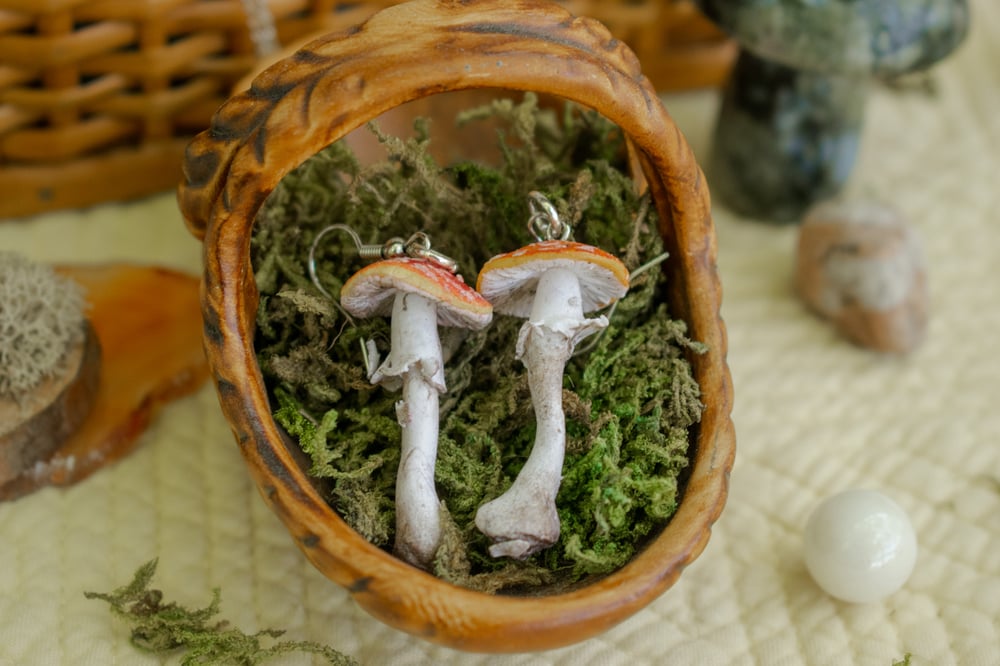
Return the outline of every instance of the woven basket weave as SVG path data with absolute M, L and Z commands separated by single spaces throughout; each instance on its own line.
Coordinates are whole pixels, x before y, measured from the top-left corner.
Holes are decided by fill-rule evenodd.
M 253 68 L 256 60 L 242 4 L 237 0 L 0 0 L 0 218 L 134 198 L 173 187 L 179 181 L 182 151 L 192 136 L 206 127 L 213 112 L 230 94 L 232 85 Z M 732 45 L 685 0 L 568 0 L 562 3 L 573 13 L 598 18 L 637 52 L 654 84 L 663 90 L 716 85 L 725 77 L 734 52 Z M 268 0 L 282 45 L 314 33 L 338 30 L 357 23 L 393 1 Z

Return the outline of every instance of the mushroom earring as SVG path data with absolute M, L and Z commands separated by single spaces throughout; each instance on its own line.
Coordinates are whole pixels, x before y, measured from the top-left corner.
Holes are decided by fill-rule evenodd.
M 629 287 L 629 271 L 619 259 L 596 247 L 569 240 L 572 229 L 560 220 L 551 202 L 538 192 L 529 194 L 531 213 L 529 228 L 538 241 L 517 250 L 491 258 L 480 271 L 477 288 L 498 313 L 527 318 L 519 334 L 515 356 L 525 364 L 536 421 L 536 435 L 530 455 L 510 488 L 501 496 L 480 506 L 475 517 L 476 527 L 492 541 L 489 551 L 493 557 L 525 558 L 556 543 L 560 533 L 560 523 L 555 503 L 561 480 L 566 440 L 565 418 L 562 402 L 562 384 L 565 365 L 579 341 L 609 325 L 606 317 L 586 318 L 585 314 L 601 309 L 624 297 Z
M 439 502 L 435 486 L 435 476 L 439 423 L 439 394 L 446 391 L 442 352 L 437 326 L 459 327 L 476 330 L 484 328 L 492 319 L 492 306 L 457 275 L 455 262 L 431 249 L 428 237 L 419 231 L 408 240 L 393 239 L 383 246 L 358 246 L 362 256 L 382 259 L 361 269 L 344 282 L 339 300 L 345 311 L 356 317 L 391 316 L 391 348 L 385 361 L 379 366 L 377 357 L 366 360 L 370 381 L 393 391 L 402 388 L 402 398 L 396 405 L 397 420 L 401 428 L 401 455 L 396 480 L 396 532 L 394 550 L 399 557 L 416 566 L 427 567 L 432 563 L 441 538 Z

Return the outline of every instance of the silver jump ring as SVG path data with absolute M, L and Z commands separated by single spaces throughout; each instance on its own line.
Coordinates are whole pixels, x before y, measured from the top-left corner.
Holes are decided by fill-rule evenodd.
M 533 191 L 528 194 L 530 215 L 528 223 L 528 230 L 537 241 L 558 240 L 568 240 L 573 232 L 571 226 L 561 221 L 556 209 L 549 199 L 539 192 Z

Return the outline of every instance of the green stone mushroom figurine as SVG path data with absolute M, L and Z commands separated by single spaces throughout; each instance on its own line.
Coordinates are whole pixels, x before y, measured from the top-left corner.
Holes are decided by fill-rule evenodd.
M 929 67 L 952 52 L 963 41 L 970 21 L 966 0 L 697 0 L 706 14 L 737 39 L 742 48 L 723 98 L 708 168 L 713 194 L 736 214 L 773 222 L 797 222 L 807 207 L 840 191 L 852 169 L 858 145 L 869 81 L 873 77 L 888 79 Z

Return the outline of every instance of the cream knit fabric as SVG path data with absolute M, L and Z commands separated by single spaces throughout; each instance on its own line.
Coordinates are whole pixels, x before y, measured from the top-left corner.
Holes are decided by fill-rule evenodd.
M 223 588 L 222 616 L 244 629 L 287 628 L 286 638 L 327 642 L 367 664 L 573 665 L 639 664 L 746 665 L 816 664 L 886 666 L 912 652 L 914 665 L 1000 665 L 1000 265 L 1000 5 L 994 0 L 972 0 L 973 33 L 958 53 L 935 70 L 936 96 L 874 88 L 852 193 L 883 199 L 904 211 L 922 236 L 929 264 L 933 314 L 928 337 L 917 353 L 905 358 L 882 358 L 851 346 L 803 308 L 790 287 L 796 230 L 741 221 L 717 207 L 716 216 L 730 362 L 735 382 L 738 453 L 729 500 L 706 551 L 661 598 L 623 624 L 588 642 L 541 654 L 504 656 L 469 655 L 428 644 L 375 622 L 309 565 L 253 488 L 210 387 L 165 409 L 130 457 L 73 488 L 45 490 L 0 507 L 0 666 L 178 663 L 137 652 L 102 603 L 83 599 L 84 590 L 107 591 L 127 581 L 140 562 L 160 557 L 156 586 L 185 605 L 207 605 L 212 586 Z M 918 534 L 920 553 L 914 574 L 905 588 L 883 603 L 857 607 L 831 600 L 810 581 L 801 559 L 801 532 L 810 510 L 825 496 L 856 485 L 881 489 L 908 510 Z M 135 260 L 199 272 L 199 247 L 184 229 L 172 195 L 0 224 L 0 246 L 45 261 Z M 711 92 L 667 97 L 666 102 L 699 155 L 705 155 L 718 98 Z M 294 655 L 274 664 L 310 664 L 312 658 Z

